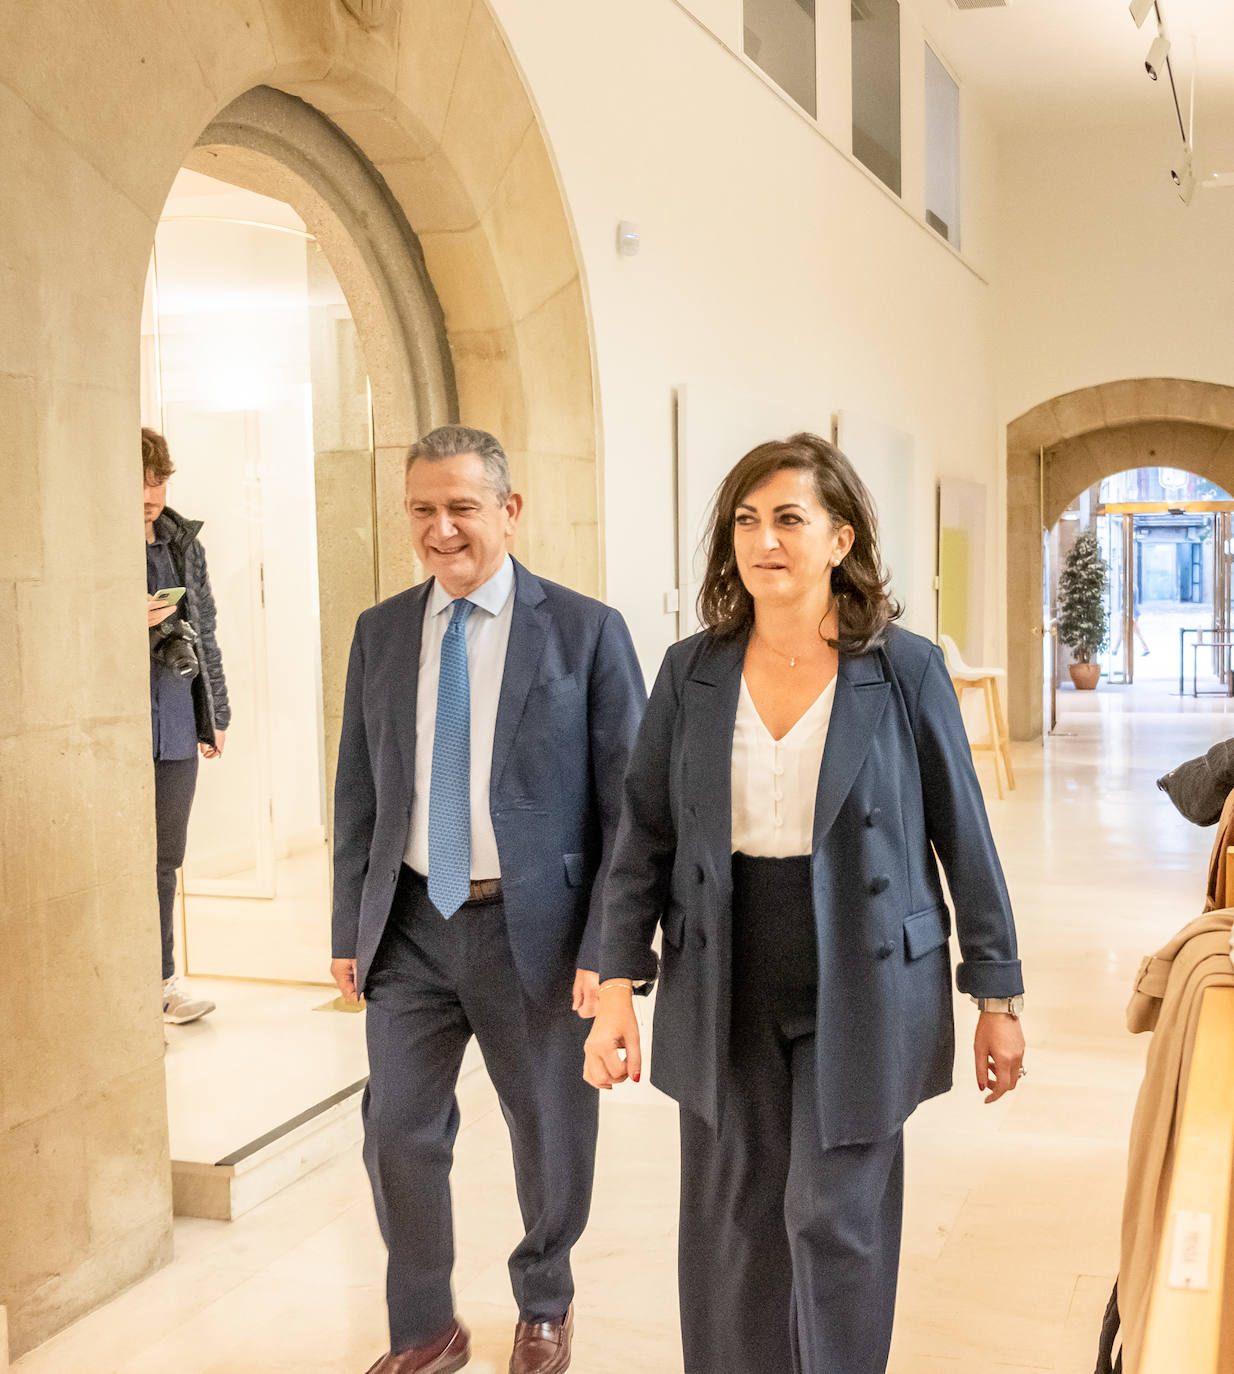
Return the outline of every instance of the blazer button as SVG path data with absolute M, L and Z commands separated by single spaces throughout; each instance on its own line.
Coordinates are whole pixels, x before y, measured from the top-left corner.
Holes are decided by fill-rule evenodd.
M 868 827 L 874 827 L 877 823 L 882 814 L 880 807 L 875 806 L 865 817 L 865 822 Z
M 696 929 L 692 931 L 691 940 L 694 947 L 699 950 L 705 949 L 707 944 L 706 932 L 701 929 Z
M 704 870 L 701 866 L 697 865 L 695 867 L 694 874 L 696 883 L 701 884 L 704 882 L 705 878 Z
M 879 895 L 885 891 L 890 887 L 890 878 L 885 875 L 879 875 L 872 880 L 869 889 L 873 895 Z
M 877 957 L 881 960 L 889 958 L 894 953 L 894 945 L 890 942 L 885 942 L 878 946 L 876 951 Z

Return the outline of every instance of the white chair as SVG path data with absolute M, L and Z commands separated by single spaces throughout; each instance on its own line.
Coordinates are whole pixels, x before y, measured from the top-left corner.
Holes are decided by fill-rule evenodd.
M 1011 760 L 1010 742 L 999 693 L 998 681 L 1006 676 L 1002 668 L 972 666 L 965 663 L 954 640 L 946 634 L 940 634 L 939 639 L 947 669 L 962 705 L 964 692 L 970 689 L 982 691 L 985 702 L 990 739 L 969 744 L 973 754 L 989 752 L 993 755 L 996 781 L 999 799 L 1004 799 L 1005 793 L 999 765 L 1001 759 L 1009 789 L 1014 790 L 1016 785 Z

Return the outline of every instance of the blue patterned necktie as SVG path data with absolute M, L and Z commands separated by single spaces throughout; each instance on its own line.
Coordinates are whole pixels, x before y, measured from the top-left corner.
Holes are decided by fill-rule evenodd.
M 453 614 L 442 641 L 430 788 L 428 842 L 429 853 L 428 894 L 443 917 L 449 919 L 468 898 L 471 866 L 470 765 L 470 695 L 465 626 L 476 605 L 464 598 L 453 601 Z

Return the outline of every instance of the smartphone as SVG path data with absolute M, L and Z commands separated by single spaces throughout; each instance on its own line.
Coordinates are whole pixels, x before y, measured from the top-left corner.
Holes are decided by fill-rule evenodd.
M 176 605 L 186 591 L 185 587 L 172 587 L 157 590 L 154 594 L 155 599 L 165 602 L 168 605 Z

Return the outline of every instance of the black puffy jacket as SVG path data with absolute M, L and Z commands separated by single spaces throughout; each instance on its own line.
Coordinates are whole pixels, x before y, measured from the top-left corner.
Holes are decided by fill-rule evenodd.
M 208 574 L 204 549 L 198 537 L 203 522 L 186 520 L 171 508 L 165 508 L 154 524 L 155 535 L 167 544 L 177 576 L 186 589 L 181 610 L 198 635 L 201 670 L 192 683 L 197 739 L 212 746 L 215 730 L 227 730 L 231 715 L 221 656 L 216 636 L 216 610 Z

